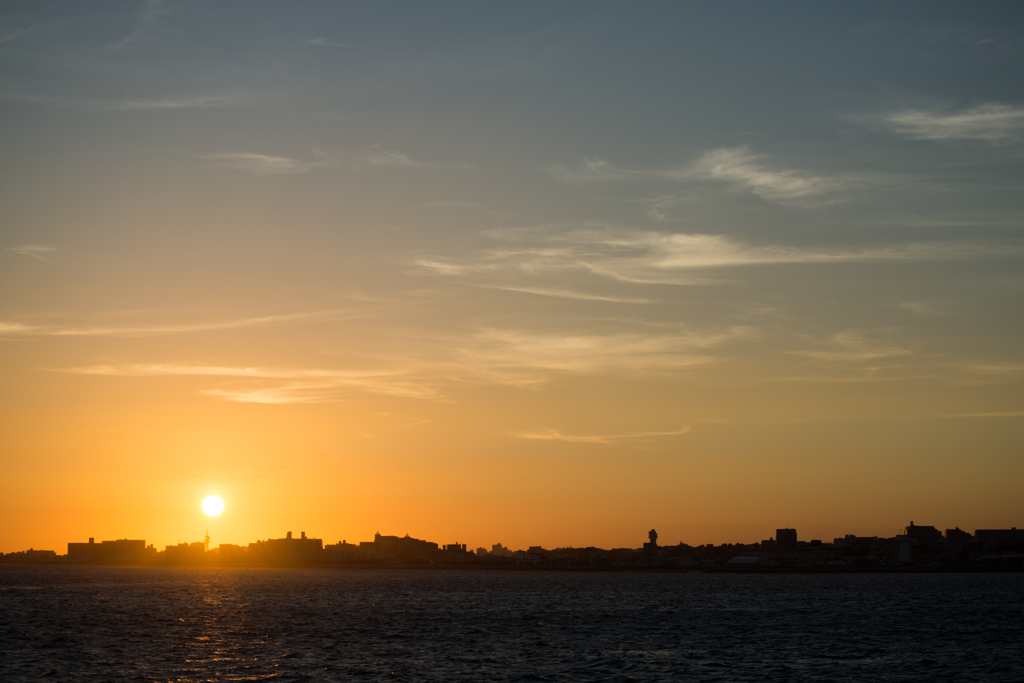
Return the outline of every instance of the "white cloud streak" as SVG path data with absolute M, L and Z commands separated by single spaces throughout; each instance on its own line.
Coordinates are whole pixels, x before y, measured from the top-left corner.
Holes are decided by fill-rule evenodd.
M 436 388 L 416 379 L 404 371 L 305 369 L 215 366 L 182 364 L 134 364 L 130 365 L 101 365 L 67 368 L 61 371 L 76 374 L 126 377 L 213 377 L 226 379 L 255 381 L 284 380 L 271 386 L 243 387 L 204 389 L 200 393 L 217 397 L 230 401 L 273 404 L 322 402 L 336 399 L 342 390 L 353 390 L 368 393 L 419 399 L 437 398 L 439 394 Z
M 349 49 L 356 49 L 357 46 L 351 44 L 327 40 L 320 37 L 311 39 L 305 41 L 305 44 L 315 47 L 339 47 Z
M 132 31 L 120 40 L 108 46 L 112 49 L 122 49 L 148 40 L 152 37 L 151 32 L 152 27 L 161 16 L 166 14 L 170 11 L 163 6 L 161 0 L 147 0 L 140 9 L 139 19 Z
M 706 272 L 718 269 L 789 264 L 833 264 L 878 261 L 906 262 L 951 261 L 1001 257 L 1020 253 L 1019 248 L 1000 244 L 922 243 L 872 247 L 796 247 L 777 245 L 752 245 L 721 235 L 674 233 L 629 230 L 608 226 L 559 231 L 554 225 L 535 230 L 491 234 L 504 242 L 503 246 L 482 250 L 467 258 L 424 257 L 415 262 L 421 268 L 445 276 L 480 277 L 516 273 L 534 278 L 561 272 L 587 273 L 622 282 L 646 284 L 689 285 L 709 283 Z M 486 284 L 519 289 L 541 289 L 516 283 L 490 283 Z
M 846 331 L 837 334 L 819 344 L 825 349 L 792 351 L 791 353 L 808 357 L 817 360 L 829 363 L 855 363 L 911 355 L 911 350 L 895 345 L 876 342 L 869 340 L 863 335 L 857 332 Z
M 282 175 L 291 175 L 304 173 L 321 164 L 306 162 L 291 158 L 249 153 L 217 153 L 202 157 L 215 165 L 239 171 L 253 175 L 267 176 Z
M 16 322 L 0 322 L 0 336 L 7 335 L 65 337 L 136 336 L 151 336 L 200 332 L 295 323 L 308 323 L 334 321 L 363 317 L 373 314 L 364 311 L 330 310 L 278 315 L 264 316 L 198 323 L 115 326 L 97 326 L 87 327 L 27 325 Z
M 634 304 L 650 304 L 652 300 L 644 298 L 590 294 L 564 289 L 557 289 L 488 285 L 476 285 L 481 288 L 530 294 L 547 297 L 580 300 L 599 301 Z
M 840 183 L 836 180 L 792 170 L 769 168 L 762 163 L 766 156 L 753 153 L 744 147 L 732 149 L 715 149 L 706 154 L 689 170 L 694 177 L 706 180 L 721 180 L 733 182 L 768 201 L 784 203 L 824 193 L 839 188 Z
M 211 95 L 179 98 L 166 98 L 154 100 L 126 100 L 91 103 L 97 108 L 120 110 L 153 110 L 199 108 L 222 107 L 237 103 L 241 98 L 237 95 Z
M 997 143 L 1016 143 L 1024 139 L 1024 107 L 988 103 L 955 114 L 934 110 L 911 109 L 903 110 L 887 115 L 884 120 L 895 132 L 916 139 L 942 141 L 965 140 L 973 139 Z
M 31 32 L 34 29 L 23 29 L 17 31 L 0 36 L 0 45 L 8 42 L 14 41 L 27 34 Z
M 316 169 L 332 168 L 354 170 L 389 169 L 466 168 L 461 164 L 452 164 L 417 161 L 398 151 L 390 151 L 376 148 L 365 152 L 341 155 L 316 149 L 312 150 L 312 158 L 307 160 L 254 153 L 220 153 L 204 155 L 202 158 L 216 165 L 254 175 L 267 176 L 292 175 L 304 173 Z
M 421 343 L 416 352 L 388 359 L 375 359 L 373 369 L 286 368 L 255 366 L 228 366 L 193 363 L 98 364 L 60 369 L 56 371 L 93 376 L 150 378 L 196 377 L 220 380 L 220 386 L 201 388 L 200 393 L 229 401 L 274 404 L 334 401 L 351 391 L 416 399 L 446 400 L 441 389 L 458 386 L 497 384 L 527 389 L 545 383 L 555 374 L 604 374 L 664 376 L 679 370 L 712 363 L 710 350 L 751 334 L 751 328 L 733 328 L 686 333 L 646 335 L 640 334 L 595 335 L 545 334 L 503 329 L 481 330 L 457 344 L 441 339 L 432 351 Z
M 636 440 L 684 435 L 690 431 L 690 427 L 683 427 L 677 430 L 667 431 L 641 432 L 622 434 L 589 434 L 583 435 L 565 434 L 555 429 L 546 428 L 542 429 L 516 431 L 510 432 L 506 435 L 517 438 L 529 440 L 560 441 L 574 443 L 601 444 L 608 445 L 623 441 Z
M 621 373 L 666 374 L 672 371 L 706 364 L 714 361 L 707 351 L 753 333 L 753 328 L 738 326 L 725 329 L 677 334 L 648 334 L 628 333 L 608 335 L 533 333 L 516 330 L 491 329 L 478 332 L 470 344 L 458 351 L 457 356 L 465 366 L 490 372 L 507 370 L 542 371 L 584 374 L 603 373 Z M 528 385 L 530 377 L 526 376 L 523 380 Z
M 827 177 L 796 170 L 773 167 L 766 163 L 767 155 L 754 153 L 747 147 L 712 149 L 690 164 L 666 169 L 628 169 L 617 167 L 598 159 L 587 160 L 581 168 L 571 169 L 561 166 L 550 167 L 547 172 L 555 178 L 565 183 L 582 183 L 649 180 L 677 183 L 690 183 L 702 181 L 724 181 L 751 192 L 767 201 L 778 203 L 806 203 L 809 199 L 864 182 L 862 178 L 847 177 Z M 656 207 L 654 217 L 660 215 Z
M 55 246 L 42 244 L 36 244 L 32 245 L 25 245 L 7 248 L 7 251 L 22 255 L 31 257 L 41 261 L 48 260 L 46 256 L 56 250 Z
M 464 208 L 479 208 L 483 205 L 477 203 L 463 202 L 439 201 L 433 201 L 418 205 L 417 208 L 455 208 L 459 209 Z
M 13 102 L 79 109 L 109 111 L 151 111 L 232 106 L 242 100 L 241 94 L 230 94 L 178 97 L 153 99 L 88 100 L 9 93 L 0 94 L 0 101 Z
M 4 322 L 0 321 L 0 336 L 11 335 L 23 335 L 39 328 L 18 323 Z
M 920 301 L 911 301 L 898 304 L 898 307 L 915 315 L 922 316 L 943 316 L 951 314 L 942 308 L 940 302 Z

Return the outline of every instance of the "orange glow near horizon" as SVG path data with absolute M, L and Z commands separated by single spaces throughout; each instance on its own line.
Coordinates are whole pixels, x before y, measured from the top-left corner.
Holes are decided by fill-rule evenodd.
M 862 29 L 850 17 L 877 11 L 850 7 L 835 21 L 762 19 L 675 2 L 631 13 L 623 3 L 595 13 L 557 2 L 536 13 L 496 2 L 462 10 L 313 7 L 299 12 L 280 4 L 241 13 L 233 3 L 65 4 L 59 15 L 33 3 L 8 3 L 0 50 L 7 85 L 0 92 L 0 552 L 53 548 L 84 540 L 143 539 L 160 549 L 182 541 L 242 544 L 303 531 L 328 543 L 370 541 L 375 532 L 478 547 L 640 547 L 654 527 L 662 544 L 753 543 L 789 526 L 803 539 L 893 535 L 910 523 L 973 529 L 1024 527 L 1024 231 L 1024 112 L 1013 60 L 993 43 L 929 39 L 933 29 Z M 199 502 L 216 493 L 229 507 L 213 517 Z

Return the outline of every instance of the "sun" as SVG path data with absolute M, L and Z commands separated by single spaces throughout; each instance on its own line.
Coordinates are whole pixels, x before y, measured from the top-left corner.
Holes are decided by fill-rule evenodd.
M 209 496 L 203 501 L 202 506 L 205 513 L 210 516 L 216 516 L 222 513 L 224 507 L 224 503 L 222 499 L 216 496 Z

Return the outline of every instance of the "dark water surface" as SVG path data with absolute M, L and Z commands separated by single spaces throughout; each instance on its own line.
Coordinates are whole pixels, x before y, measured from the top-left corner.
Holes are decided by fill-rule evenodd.
M 679 681 L 1024 681 L 1024 574 L 850 575 L 753 575 L 366 570 L 182 569 L 149 568 L 0 566 L 0 678 L 4 681 L 306 681 Z

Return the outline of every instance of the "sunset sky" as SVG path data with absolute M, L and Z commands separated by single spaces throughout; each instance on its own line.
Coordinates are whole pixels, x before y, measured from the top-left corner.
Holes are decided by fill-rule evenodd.
M 4 2 L 0 13 L 0 551 L 66 548 L 66 542 L 138 537 L 159 546 L 211 536 L 213 546 L 304 532 L 327 542 L 371 540 L 374 532 L 477 545 L 639 547 L 653 526 L 664 544 L 754 542 L 794 526 L 802 539 L 893 534 L 910 522 L 968 529 L 1022 526 L 1024 513 L 1024 5 L 1018 3 L 369 3 L 156 1 L 144 2 Z M 225 512 L 211 519 L 199 507 L 208 494 L 224 498 Z

